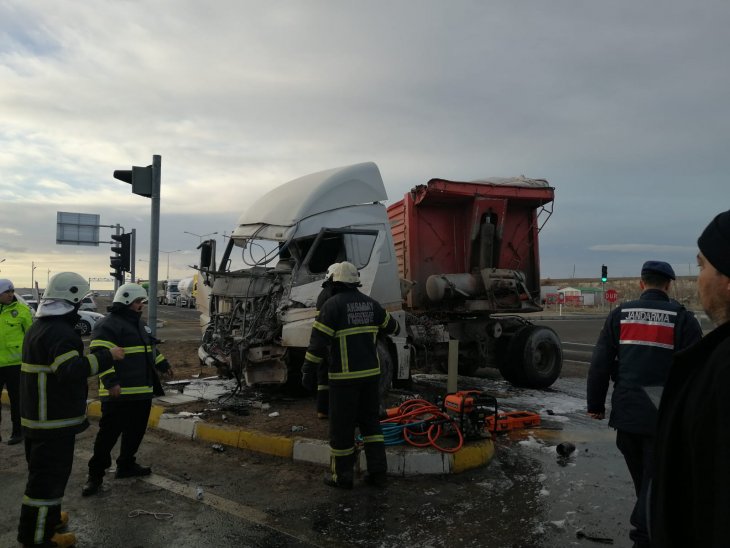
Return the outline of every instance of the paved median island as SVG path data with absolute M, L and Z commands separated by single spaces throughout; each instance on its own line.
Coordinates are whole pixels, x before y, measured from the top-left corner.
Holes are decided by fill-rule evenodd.
M 284 436 L 238 426 L 210 423 L 193 414 L 167 412 L 170 407 L 154 401 L 148 426 L 175 434 L 183 438 L 247 450 L 290 459 L 299 462 L 329 466 L 330 449 L 327 440 L 306 438 L 298 435 Z M 395 476 L 404 476 L 430 474 L 453 474 L 488 465 L 494 454 L 494 445 L 491 439 L 467 442 L 457 453 L 446 453 L 430 448 L 418 448 L 407 445 L 390 446 L 386 448 L 388 459 L 388 474 Z M 88 416 L 97 418 L 101 416 L 101 406 L 99 401 L 91 401 L 88 406 Z M 365 469 L 364 455 L 361 451 L 359 465 L 361 470 Z

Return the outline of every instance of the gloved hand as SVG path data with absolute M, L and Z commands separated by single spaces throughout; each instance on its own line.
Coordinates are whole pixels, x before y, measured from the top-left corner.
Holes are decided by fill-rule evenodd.
M 307 391 L 312 392 L 316 391 L 317 385 L 317 380 L 316 365 L 311 362 L 305 361 L 301 369 L 302 373 L 302 377 L 301 384 Z

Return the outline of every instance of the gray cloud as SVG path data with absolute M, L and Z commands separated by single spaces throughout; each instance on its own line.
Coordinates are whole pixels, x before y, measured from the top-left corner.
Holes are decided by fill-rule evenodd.
M 696 237 L 714 213 L 728 208 L 726 139 L 730 121 L 726 100 L 730 84 L 724 53 L 730 48 L 730 4 L 714 0 L 698 6 L 677 0 L 615 3 L 439 1 L 373 3 L 220 1 L 205 7 L 193 1 L 51 3 L 13 0 L 0 5 L 0 198 L 1 228 L 15 228 L 20 235 L 14 242 L 0 234 L 10 255 L 3 266 L 25 276 L 34 258 L 68 268 L 83 268 L 104 275 L 108 249 L 74 251 L 54 245 L 55 213 L 73 206 L 147 233 L 149 203 L 111 177 L 112 170 L 150 163 L 152 154 L 163 155 L 162 249 L 177 249 L 196 243 L 184 230 L 200 233 L 229 230 L 250 201 L 272 187 L 309 172 L 371 159 L 379 164 L 392 202 L 412 187 L 434 177 L 469 180 L 521 174 L 547 178 L 556 188 L 555 213 L 541 234 L 542 271 L 556 277 L 582 271 L 593 276 L 597 264 L 611 264 L 612 272 L 633 274 L 643 252 L 665 254 L 675 263 L 693 262 Z M 647 249 L 627 248 L 622 242 L 646 242 Z

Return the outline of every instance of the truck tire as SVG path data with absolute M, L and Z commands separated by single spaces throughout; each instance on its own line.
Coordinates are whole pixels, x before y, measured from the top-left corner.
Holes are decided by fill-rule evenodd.
M 559 376 L 562 368 L 562 349 L 559 338 L 553 329 L 543 326 L 530 325 L 523 328 L 515 334 L 510 342 L 506 360 L 500 364 L 500 372 L 507 381 L 517 386 L 542 389 L 551 386 Z

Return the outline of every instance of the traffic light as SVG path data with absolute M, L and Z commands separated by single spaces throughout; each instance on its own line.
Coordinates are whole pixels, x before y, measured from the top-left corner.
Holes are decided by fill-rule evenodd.
M 121 268 L 121 260 L 117 257 L 111 257 L 110 265 L 113 270 L 109 273 L 113 278 L 117 279 L 120 283 L 124 283 L 124 272 Z
M 113 173 L 114 178 L 131 184 L 133 193 L 150 198 L 152 194 L 152 183 L 153 177 L 152 166 L 150 165 L 145 167 L 133 166 L 131 170 L 115 170 Z
M 608 279 L 607 274 L 607 267 L 606 265 L 602 265 L 601 281 L 602 283 L 606 283 Z
M 118 268 L 113 264 L 117 264 L 120 271 L 130 271 L 131 243 L 131 233 L 125 233 L 120 235 L 112 235 L 111 237 L 114 241 L 119 242 L 119 245 L 111 248 L 112 252 L 116 253 L 116 257 L 110 257 L 112 263 L 112 268 Z

